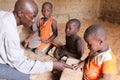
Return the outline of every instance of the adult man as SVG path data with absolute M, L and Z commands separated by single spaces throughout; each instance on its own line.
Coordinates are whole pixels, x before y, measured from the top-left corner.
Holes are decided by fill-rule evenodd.
M 12 79 L 17 80 L 28 80 L 29 78 L 29 74 L 36 73 L 41 73 L 49 71 L 52 71 L 54 69 L 62 70 L 66 67 L 70 67 L 64 63 L 60 62 L 42 62 L 35 60 L 36 61 L 28 59 L 25 55 L 24 57 L 24 52 L 20 47 L 20 40 L 18 31 L 17 27 L 18 25 L 31 26 L 35 21 L 35 17 L 36 17 L 38 12 L 38 8 L 36 4 L 33 0 L 17 0 L 13 13 L 4 11 L 0 11 L 0 78 L 4 78 L 10 80 Z M 27 74 L 24 74 L 25 73 Z

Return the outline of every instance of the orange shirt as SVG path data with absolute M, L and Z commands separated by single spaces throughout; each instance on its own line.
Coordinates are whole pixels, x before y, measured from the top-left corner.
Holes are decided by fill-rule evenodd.
M 110 48 L 109 50 L 104 52 L 100 53 L 94 57 L 94 58 L 90 60 L 90 58 L 88 58 L 88 62 L 85 64 L 84 73 L 84 80 L 97 80 L 101 78 L 102 74 L 115 74 L 116 72 L 116 60 L 115 55 L 111 52 Z
M 40 38 L 43 40 L 48 40 L 53 33 L 52 30 L 51 26 L 53 19 L 53 17 L 50 17 L 43 25 L 43 18 L 40 18 L 40 27 L 39 25 L 40 29 L 39 27 L 40 33 Z M 47 47 L 49 47 L 51 43 L 45 44 L 46 43 L 42 43 L 36 48 L 39 49 L 41 51 L 42 51 Z

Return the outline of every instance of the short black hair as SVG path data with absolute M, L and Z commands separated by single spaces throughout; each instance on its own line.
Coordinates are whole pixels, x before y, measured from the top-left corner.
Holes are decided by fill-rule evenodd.
M 80 20 L 73 18 L 74 19 L 70 19 L 67 23 L 66 25 L 67 27 L 68 23 L 72 23 L 75 22 L 76 24 L 76 26 L 79 30 L 81 25 Z
M 90 35 L 92 35 L 95 39 L 102 40 L 106 40 L 107 38 L 107 32 L 105 28 L 101 25 L 97 24 L 92 24 L 94 25 L 89 26 L 86 30 L 84 34 L 84 39 L 88 37 Z
M 52 3 L 48 2 L 44 2 L 42 6 L 42 10 L 44 7 L 44 6 L 48 5 L 51 10 L 53 7 Z

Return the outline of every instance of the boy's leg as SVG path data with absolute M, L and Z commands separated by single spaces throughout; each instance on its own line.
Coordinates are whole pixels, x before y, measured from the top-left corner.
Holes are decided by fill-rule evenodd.
M 43 51 L 41 51 L 36 48 L 34 52 L 36 52 L 34 53 L 40 55 L 44 55 L 48 52 L 48 48 Z
M 29 40 L 28 47 L 28 48 L 32 49 L 37 47 L 41 44 L 40 37 L 37 35 L 35 36 Z
M 65 55 L 63 51 L 66 51 L 65 46 L 58 46 L 55 51 L 54 53 L 54 57 L 59 60 L 61 60 L 64 56 L 67 57 L 66 53 Z
M 29 80 L 30 75 L 28 74 L 26 74 L 22 73 L 11 67 L 6 64 L 0 64 L 0 80 L 2 79 L 9 80 Z

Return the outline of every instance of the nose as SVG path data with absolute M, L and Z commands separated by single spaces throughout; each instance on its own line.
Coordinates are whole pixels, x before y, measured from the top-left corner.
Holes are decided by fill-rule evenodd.
M 35 23 L 36 22 L 36 18 L 33 18 L 32 21 L 32 23 Z
M 90 47 L 91 46 L 87 45 L 88 49 L 90 49 Z
M 70 31 L 68 27 L 66 31 L 69 32 Z

